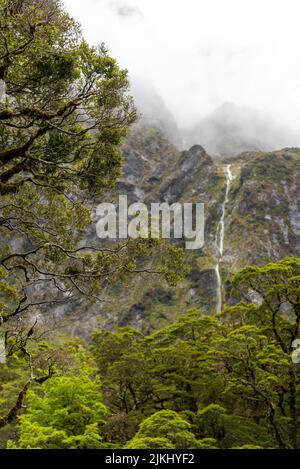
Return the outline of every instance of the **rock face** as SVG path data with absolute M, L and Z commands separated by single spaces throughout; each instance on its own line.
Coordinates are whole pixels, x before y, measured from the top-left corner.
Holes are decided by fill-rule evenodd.
M 263 153 L 245 153 L 241 155 L 234 161 L 237 177 L 232 191 L 227 224 L 228 252 L 238 259 L 238 264 L 243 265 L 247 263 L 261 264 L 271 259 L 278 259 L 289 255 L 300 256 L 300 232 L 299 228 L 300 202 L 300 150 L 291 148 L 275 152 Z
M 124 146 L 124 174 L 119 183 L 119 192 L 128 195 L 129 201 L 158 202 L 205 202 L 205 246 L 199 251 L 186 251 L 186 258 L 191 266 L 191 273 L 175 289 L 151 279 L 138 278 L 127 288 L 117 285 L 107 292 L 107 303 L 85 307 L 81 304 L 75 306 L 68 314 L 72 320 L 70 328 L 75 333 L 88 333 L 99 321 L 104 327 L 114 328 L 130 324 L 147 332 L 166 324 L 188 309 L 197 307 L 207 314 L 215 313 L 218 300 L 217 291 L 216 264 L 218 259 L 218 230 L 226 188 L 226 180 L 223 162 L 213 158 L 198 144 L 185 151 L 180 151 L 171 143 L 163 131 L 155 126 L 148 126 L 143 123 L 134 128 Z M 244 265 L 254 264 L 258 265 L 290 255 L 300 256 L 300 148 L 287 148 L 273 152 L 249 151 L 228 159 L 233 177 L 230 186 L 224 224 L 224 251 L 220 266 L 223 291 L 223 301 L 234 302 L 234 298 L 230 298 L 230 282 L 233 275 Z

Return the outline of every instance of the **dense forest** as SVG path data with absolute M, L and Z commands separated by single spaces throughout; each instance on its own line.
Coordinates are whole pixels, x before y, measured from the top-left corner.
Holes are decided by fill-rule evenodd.
M 225 307 L 222 313 L 216 316 L 204 316 L 198 311 L 189 311 L 174 323 L 161 330 L 146 336 L 131 327 L 122 328 L 115 332 L 95 330 L 88 344 L 77 339 L 53 335 L 47 342 L 29 337 L 9 338 L 9 357 L 6 365 L 1 367 L 2 398 L 1 440 L 11 448 L 263 448 L 297 448 L 299 443 L 299 396 L 300 370 L 293 353 L 293 343 L 299 331 L 299 283 L 300 263 L 298 259 L 289 258 L 260 268 L 256 267 L 245 268 L 234 280 L 234 287 L 242 295 L 250 286 L 264 298 L 260 306 L 241 302 L 232 307 Z M 28 377 L 28 358 L 34 377 L 24 385 Z M 292 309 L 288 313 L 282 315 L 282 307 L 288 303 Z M 16 389 L 22 390 L 16 401 Z M 25 410 L 20 409 L 25 401 Z
M 86 308 L 104 303 L 107 289 L 127 288 L 139 278 L 157 285 L 164 283 L 176 290 L 178 284 L 190 271 L 189 260 L 182 248 L 159 239 L 139 239 L 110 244 L 92 241 L 85 235 L 93 224 L 91 201 L 110 197 L 122 173 L 123 157 L 122 146 L 130 128 L 139 118 L 130 92 L 127 75 L 109 55 L 104 45 L 92 47 L 83 39 L 80 27 L 66 12 L 59 0 L 0 0 L 0 337 L 4 350 L 0 363 L 0 448 L 16 449 L 187 448 L 193 449 L 260 448 L 297 449 L 300 443 L 300 368 L 296 345 L 300 330 L 300 259 L 293 256 L 260 265 L 241 268 L 230 280 L 233 302 L 223 303 L 222 311 L 212 314 L 172 304 L 174 321 L 146 332 L 128 325 L 117 328 L 96 326 L 91 333 L 73 335 L 64 328 L 64 306 L 76 303 L 84 317 Z M 61 307 L 63 312 L 52 317 L 52 312 Z

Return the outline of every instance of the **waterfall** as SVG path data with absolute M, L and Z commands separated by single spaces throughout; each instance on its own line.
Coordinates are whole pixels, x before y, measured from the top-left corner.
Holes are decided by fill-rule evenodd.
M 219 314 L 222 309 L 222 282 L 220 272 L 220 262 L 222 261 L 224 249 L 225 224 L 226 207 L 228 203 L 229 199 L 229 195 L 230 187 L 233 177 L 231 170 L 231 165 L 229 164 L 224 167 L 224 171 L 226 178 L 226 188 L 224 200 L 222 204 L 222 211 L 220 221 L 218 226 L 217 235 L 218 256 L 217 261 L 215 268 L 216 275 L 217 281 L 217 305 L 216 309 Z

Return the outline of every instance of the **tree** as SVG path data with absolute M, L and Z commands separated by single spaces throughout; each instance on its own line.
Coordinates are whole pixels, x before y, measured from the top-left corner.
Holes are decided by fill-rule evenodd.
M 81 358 L 80 363 L 80 371 L 77 375 L 71 374 L 56 376 L 46 381 L 38 389 L 31 389 L 28 393 L 27 404 L 28 408 L 27 412 L 19 417 L 19 425 L 20 437 L 16 447 L 26 449 L 46 449 L 65 448 L 76 449 L 101 448 L 105 446 L 101 437 L 101 427 L 105 420 L 108 411 L 103 402 L 99 379 L 91 377 L 93 370 L 88 368 Z M 12 442 L 8 444 L 12 448 L 16 446 Z
M 265 415 L 281 448 L 298 448 L 299 442 L 299 390 L 300 380 L 299 369 L 292 359 L 294 341 L 299 337 L 300 327 L 300 260 L 296 258 L 288 258 L 262 267 L 248 267 L 244 269 L 235 277 L 233 284 L 236 291 L 245 297 L 252 291 L 260 298 L 260 304 L 249 308 L 243 303 L 226 311 L 224 316 L 230 321 L 238 322 L 244 324 L 231 333 L 231 352 L 236 358 L 233 376 L 237 392 L 241 391 L 251 399 L 255 396 L 254 404 L 258 413 L 263 405 Z M 239 353 L 239 357 L 233 350 L 232 341 L 239 341 L 235 348 Z
M 20 9 L 14 2 L 0 1 L 1 36 L 0 41 L 0 80 L 5 91 L 0 104 L 0 182 L 1 204 L 0 209 L 1 263 L 2 323 L 21 315 L 34 306 L 59 302 L 84 293 L 96 297 L 95 284 L 113 272 L 129 270 L 134 248 L 110 250 L 78 245 L 91 219 L 89 209 L 83 203 L 87 196 L 111 189 L 120 172 L 122 159 L 119 146 L 129 126 L 135 119 L 135 109 L 127 94 L 128 86 L 126 74 L 108 54 L 104 47 L 92 48 L 82 39 L 79 26 L 68 15 L 57 0 L 24 0 Z M 55 291 L 42 301 L 33 294 L 35 284 L 45 292 L 43 284 Z
M 199 445 L 194 435 L 191 431 L 191 424 L 182 418 L 176 412 L 168 410 L 163 410 L 152 415 L 143 421 L 140 426 L 139 430 L 134 438 L 130 441 L 126 447 L 128 449 L 142 449 L 140 448 L 151 449 L 163 448 L 172 449 L 172 448 L 179 449 L 186 449 L 197 448 Z
M 215 359 L 207 354 L 210 347 L 209 342 L 219 326 L 215 318 L 202 317 L 198 311 L 190 311 L 173 324 L 147 337 L 132 328 L 122 328 L 116 332 L 98 331 L 93 334 L 92 350 L 103 382 L 106 401 L 115 414 L 126 414 L 128 422 L 134 417 L 136 421 L 159 410 L 168 409 L 178 412 L 197 412 L 200 395 L 205 403 L 214 398 L 217 392 L 221 392 L 216 382 L 217 376 L 210 373 L 210 364 Z M 132 425 L 127 426 L 133 429 Z
M 197 414 L 195 426 L 196 426 L 196 434 L 199 438 L 206 439 L 212 438 L 217 446 L 221 448 L 233 448 L 237 445 L 246 447 L 255 446 L 259 442 L 261 448 L 266 447 L 270 447 L 275 443 L 268 434 L 266 425 L 259 425 L 245 416 L 241 416 L 232 414 L 228 414 L 227 410 L 222 406 L 215 404 L 211 404 L 199 410 Z
M 57 0 L 23 0 L 21 11 L 7 6 L 7 1 L 1 0 L 0 78 L 4 84 L 5 92 L 0 111 L 1 133 L 0 161 L 2 165 L 0 178 L 2 194 L 15 192 L 25 184 L 42 187 L 49 185 L 61 192 L 79 187 L 98 191 L 109 188 L 120 173 L 121 164 L 120 141 L 125 136 L 128 127 L 135 119 L 135 109 L 126 93 L 128 86 L 126 71 L 119 69 L 115 60 L 109 57 L 104 46 L 92 48 L 82 39 L 79 27 L 66 13 Z
M 0 440 L 11 432 L 15 435 L 17 415 L 24 410 L 28 391 L 31 386 L 39 386 L 51 378 L 58 374 L 68 373 L 78 371 L 78 365 L 76 357 L 82 348 L 82 344 L 81 340 L 67 337 L 60 335 L 54 337 L 53 334 L 45 333 L 44 327 L 38 326 L 36 330 L 37 335 L 28 337 L 28 329 L 20 324 L 11 334 L 5 334 L 7 343 L 6 348 L 6 364 L 1 364 L 0 371 L 0 388 L 1 392 L 0 405 Z

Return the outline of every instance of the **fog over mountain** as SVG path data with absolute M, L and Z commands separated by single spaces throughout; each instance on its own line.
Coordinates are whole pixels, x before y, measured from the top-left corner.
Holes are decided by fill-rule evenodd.
M 131 79 L 131 91 L 134 97 L 140 116 L 139 124 L 155 127 L 162 130 L 172 143 L 180 149 L 189 148 L 195 144 L 201 144 L 212 157 L 229 157 L 236 156 L 244 151 L 269 151 L 276 150 L 286 147 L 293 147 L 300 146 L 300 134 L 292 130 L 288 126 L 281 123 L 265 113 L 250 107 L 241 106 L 228 102 L 221 105 L 196 124 L 187 128 L 179 128 L 174 117 L 155 88 L 143 80 Z
M 183 144 L 183 139 L 178 127 L 175 119 L 159 94 L 152 85 L 144 80 L 138 79 L 130 79 L 131 88 L 131 92 L 134 98 L 136 106 L 140 115 L 138 125 L 142 124 L 152 127 L 156 127 L 163 131 L 172 143 L 179 148 L 181 148 Z
M 276 121 L 269 116 L 251 108 L 237 106 L 232 103 L 224 103 L 195 126 L 183 132 L 185 146 L 190 146 L 199 141 L 212 156 L 228 157 L 235 156 L 244 151 L 250 150 L 257 151 L 268 151 L 300 145 L 300 135 Z
M 298 0 L 275 0 L 271 1 L 251 0 L 209 0 L 189 0 L 185 3 L 180 0 L 76 0 L 64 0 L 65 7 L 82 25 L 84 35 L 91 44 L 105 43 L 111 55 L 116 58 L 121 66 L 128 69 L 131 77 L 139 77 L 143 83 L 150 83 L 172 114 L 179 128 L 196 128 L 204 126 L 211 133 L 205 118 L 220 121 L 213 113 L 225 103 L 232 103 L 244 109 L 233 114 L 252 128 L 247 129 L 246 135 L 254 133 L 255 140 L 262 141 L 261 134 L 265 137 L 268 145 L 271 129 L 286 127 L 299 134 L 297 141 L 293 138 L 289 145 L 299 144 L 300 139 L 300 54 L 299 50 L 300 34 L 299 24 L 300 4 Z M 266 133 L 261 131 L 266 117 L 275 122 L 267 125 Z M 159 113 L 166 113 L 163 105 L 157 108 Z M 252 108 L 258 114 L 249 110 L 249 117 L 245 116 L 247 108 Z M 287 129 L 279 131 L 287 135 Z M 253 119 L 260 122 L 252 125 Z

